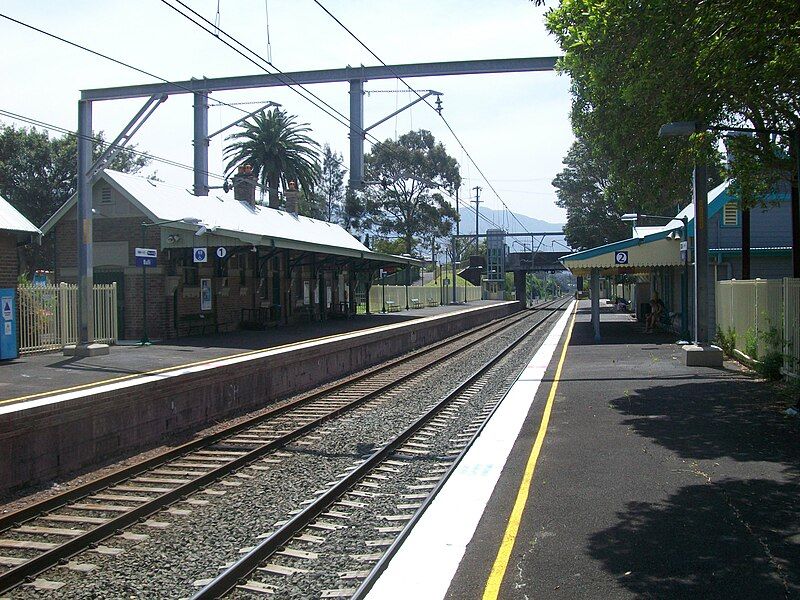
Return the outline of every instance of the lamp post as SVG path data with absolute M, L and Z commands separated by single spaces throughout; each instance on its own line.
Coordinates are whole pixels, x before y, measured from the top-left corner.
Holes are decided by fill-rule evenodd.
M 185 218 L 149 223 L 144 220 L 141 224 L 141 238 L 142 248 L 146 247 L 146 228 L 154 226 L 160 226 L 180 222 L 192 225 L 200 226 L 195 235 L 201 235 L 207 231 L 208 227 L 203 224 L 201 220 L 193 217 L 187 217 Z M 143 314 L 142 323 L 142 335 L 140 342 L 140 346 L 150 345 L 150 342 L 147 331 L 147 268 L 143 261 L 142 268 L 142 310 Z
M 688 217 L 685 215 L 681 217 L 670 217 L 659 215 L 649 215 L 634 213 L 629 213 L 621 216 L 622 221 L 635 223 L 641 218 L 659 219 L 668 222 L 679 220 L 682 222 L 682 235 L 683 241 L 687 244 L 686 249 L 683 253 L 683 283 L 681 291 L 681 337 L 685 340 L 689 341 L 690 335 L 688 321 L 688 300 L 689 266 L 688 233 Z

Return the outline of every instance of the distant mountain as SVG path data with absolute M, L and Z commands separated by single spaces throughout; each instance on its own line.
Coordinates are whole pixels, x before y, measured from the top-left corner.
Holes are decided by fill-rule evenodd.
M 492 229 L 496 227 L 490 224 L 487 220 L 494 222 L 502 228 L 514 233 L 533 232 L 557 232 L 563 230 L 563 224 L 552 223 L 517 213 L 512 213 L 517 219 L 502 211 L 481 207 L 480 213 L 483 218 L 479 218 L 479 233 L 483 234 L 488 229 Z M 462 207 L 461 211 L 460 234 L 475 234 L 475 212 Z M 558 251 L 565 250 L 564 246 L 567 246 L 564 236 L 546 236 L 541 245 L 540 249 Z M 537 248 L 541 238 L 536 238 Z M 512 238 L 507 243 L 512 247 Z M 525 239 L 521 237 L 518 240 L 522 243 Z M 518 246 L 511 251 L 519 251 Z

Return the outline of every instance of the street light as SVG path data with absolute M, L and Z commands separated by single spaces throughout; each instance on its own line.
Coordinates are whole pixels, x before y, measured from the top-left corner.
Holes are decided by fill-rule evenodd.
M 210 229 L 215 229 L 205 224 L 199 219 L 195 217 L 185 217 L 183 218 L 149 223 L 144 221 L 141 224 L 141 238 L 142 248 L 146 248 L 146 228 L 154 226 L 161 226 L 174 223 L 183 223 L 191 225 L 198 225 L 199 229 L 195 233 L 196 236 L 200 236 Z M 140 342 L 140 346 L 150 345 L 150 342 L 147 331 L 147 268 L 144 262 L 142 264 L 142 297 L 143 303 L 142 336 Z
M 688 321 L 688 286 L 689 282 L 688 219 L 686 215 L 679 217 L 670 217 L 659 215 L 651 215 L 632 213 L 626 213 L 620 217 L 623 222 L 631 222 L 635 223 L 641 218 L 659 219 L 668 222 L 679 220 L 682 222 L 682 236 L 683 240 L 686 244 L 686 249 L 681 251 L 683 255 L 683 263 L 684 279 L 681 292 L 681 302 L 682 306 L 681 315 L 681 337 L 688 342 L 690 335 Z M 681 239 L 674 231 L 667 236 L 671 239 Z

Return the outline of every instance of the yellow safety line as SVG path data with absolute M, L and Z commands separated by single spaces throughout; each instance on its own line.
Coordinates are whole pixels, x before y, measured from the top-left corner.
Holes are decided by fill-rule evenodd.
M 527 462 L 512 511 L 509 518 L 503 538 L 482 596 L 483 600 L 497 600 L 516 539 L 527 500 L 536 465 L 544 440 L 547 430 L 554 400 L 576 317 L 577 302 L 573 314 L 544 410 L 538 433 Z

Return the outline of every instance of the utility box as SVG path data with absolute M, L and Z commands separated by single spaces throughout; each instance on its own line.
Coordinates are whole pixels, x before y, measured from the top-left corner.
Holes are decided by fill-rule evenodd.
M 18 359 L 17 327 L 16 323 L 15 290 L 12 288 L 0 288 L 0 360 Z

